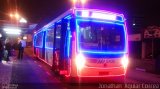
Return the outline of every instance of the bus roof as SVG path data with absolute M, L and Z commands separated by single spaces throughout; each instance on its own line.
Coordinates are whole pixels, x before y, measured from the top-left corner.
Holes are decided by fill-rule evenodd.
M 109 11 L 95 9 L 91 9 L 79 8 L 72 8 L 70 9 L 53 20 L 47 24 L 42 27 L 42 28 L 38 30 L 36 34 L 42 31 L 43 31 L 43 29 L 53 26 L 56 22 L 60 21 L 61 19 L 66 17 L 66 16 L 70 14 L 71 16 L 71 14 L 76 16 L 77 17 L 87 17 L 88 15 L 88 17 L 101 18 L 111 20 L 115 20 L 115 16 L 117 16 L 121 19 L 122 23 L 125 19 L 123 14 L 121 14 Z M 92 13 L 92 16 L 90 16 L 89 17 L 90 13 Z M 104 18 L 104 17 L 108 17 L 109 18 Z M 99 15 L 101 16 L 96 16 Z

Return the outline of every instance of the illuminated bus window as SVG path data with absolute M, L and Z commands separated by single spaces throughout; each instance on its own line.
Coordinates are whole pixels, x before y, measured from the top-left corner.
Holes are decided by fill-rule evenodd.
M 45 42 L 46 48 L 51 49 L 53 49 L 54 36 L 54 29 L 48 29 L 46 33 L 47 33 L 46 36 L 46 44 Z
M 33 39 L 33 45 L 35 48 L 36 38 L 36 34 Z
M 56 38 L 55 38 L 56 40 L 55 43 L 56 41 L 55 45 L 55 49 L 59 49 L 60 47 L 61 35 L 61 25 L 57 25 L 56 28 Z
M 42 47 L 43 39 L 43 32 L 41 32 L 37 34 L 36 41 L 36 45 L 35 43 L 36 47 Z
M 104 23 L 87 22 L 81 22 L 79 23 L 80 29 L 79 28 L 80 36 L 80 48 L 83 50 L 98 51 L 102 51 L 100 52 L 104 51 L 106 52 L 113 51 L 111 52 L 124 51 L 125 49 L 125 36 L 124 29 L 123 25 L 112 24 Z

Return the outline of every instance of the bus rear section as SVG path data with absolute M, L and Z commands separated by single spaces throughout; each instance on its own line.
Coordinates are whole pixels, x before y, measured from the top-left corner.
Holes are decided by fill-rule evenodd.
M 127 33 L 125 25 L 125 23 L 123 15 L 114 13 L 101 11 L 93 10 L 76 10 L 76 17 L 75 22 L 76 26 L 75 37 L 75 43 L 74 49 L 76 50 L 72 50 L 74 54 L 73 53 L 74 56 L 72 60 L 72 66 L 71 70 L 77 72 L 71 72 L 71 76 L 76 76 L 79 78 L 113 78 L 120 77 L 124 78 L 127 68 L 128 62 L 127 51 L 128 53 L 127 46 Z

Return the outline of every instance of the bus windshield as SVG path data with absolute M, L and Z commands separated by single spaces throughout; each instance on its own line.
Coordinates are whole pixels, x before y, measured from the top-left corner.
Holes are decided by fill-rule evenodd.
M 105 52 L 117 52 L 122 51 L 122 53 L 125 49 L 125 35 L 124 26 L 122 24 L 112 23 L 93 22 L 89 21 L 79 21 L 78 24 L 78 41 L 80 42 L 78 42 L 80 50 L 87 51 Z

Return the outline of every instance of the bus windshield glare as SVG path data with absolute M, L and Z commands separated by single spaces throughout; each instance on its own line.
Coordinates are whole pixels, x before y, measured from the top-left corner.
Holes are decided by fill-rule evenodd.
M 78 21 L 77 26 L 78 24 L 78 33 L 79 31 L 78 40 L 79 48 L 84 51 L 89 51 L 106 52 L 112 52 L 123 51 L 121 52 L 125 51 L 125 31 L 124 26 L 123 24 L 111 23 L 94 22 L 92 21 Z

